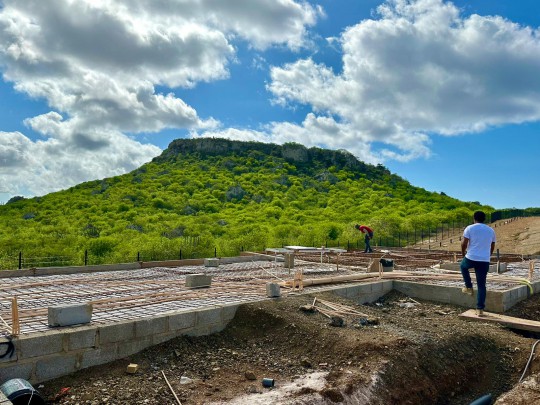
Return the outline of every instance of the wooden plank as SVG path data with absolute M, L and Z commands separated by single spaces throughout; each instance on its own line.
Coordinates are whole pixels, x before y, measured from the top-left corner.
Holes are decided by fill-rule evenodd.
M 470 320 L 477 321 L 494 323 L 498 323 L 508 327 L 516 329 L 536 332 L 540 332 L 540 321 L 536 321 L 513 317 L 508 316 L 494 313 L 486 312 L 481 317 L 477 315 L 475 309 L 471 309 L 459 315 L 461 317 Z

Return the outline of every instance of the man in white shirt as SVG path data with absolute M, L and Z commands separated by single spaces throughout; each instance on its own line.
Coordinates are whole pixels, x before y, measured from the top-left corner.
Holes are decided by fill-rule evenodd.
M 480 211 L 476 211 L 473 216 L 474 220 L 474 224 L 470 225 L 465 228 L 461 245 L 463 257 L 460 268 L 466 286 L 461 291 L 472 296 L 474 292 L 469 269 L 474 268 L 476 276 L 477 288 L 477 315 L 482 317 L 485 305 L 486 293 L 486 284 L 487 274 L 489 270 L 490 258 L 494 250 L 496 239 L 495 233 L 493 229 L 484 223 L 486 216 L 484 212 Z

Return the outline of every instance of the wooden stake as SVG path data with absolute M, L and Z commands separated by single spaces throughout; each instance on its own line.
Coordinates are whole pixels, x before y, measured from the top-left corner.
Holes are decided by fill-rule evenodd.
M 172 387 L 169 382 L 163 370 L 161 371 L 166 382 L 169 388 L 173 394 L 176 400 L 179 405 L 182 405 L 181 401 L 180 401 Z
M 17 337 L 20 333 L 20 325 L 18 309 L 17 298 L 13 296 L 12 301 L 12 335 Z

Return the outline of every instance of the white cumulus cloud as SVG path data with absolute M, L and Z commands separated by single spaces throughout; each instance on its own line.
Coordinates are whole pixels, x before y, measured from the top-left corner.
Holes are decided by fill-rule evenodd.
M 368 155 L 380 160 L 389 159 L 406 160 L 429 155 L 430 136 L 435 134 L 448 136 L 479 131 L 491 126 L 540 120 L 540 30 L 522 26 L 498 16 L 463 15 L 454 4 L 440 0 L 389 0 L 378 7 L 376 18 L 364 20 L 346 29 L 340 37 L 342 52 L 342 69 L 338 72 L 309 58 L 273 68 L 268 88 L 274 96 L 274 102 L 284 105 L 302 104 L 309 106 L 318 117 L 332 117 L 341 129 L 336 132 L 332 126 L 326 130 L 321 142 L 331 146 L 341 147 L 345 139 L 351 151 L 360 156 L 371 150 Z M 308 116 L 302 126 L 305 130 L 303 136 L 297 129 L 291 137 L 302 143 L 313 143 L 313 117 Z M 379 149 L 374 143 L 388 145 Z
M 153 133 L 172 128 L 199 130 L 216 128 L 219 122 L 212 118 L 202 119 L 194 108 L 175 95 L 174 88 L 192 89 L 197 83 L 226 79 L 229 75 L 228 66 L 236 57 L 235 41 L 245 41 L 249 47 L 260 50 L 276 45 L 298 50 L 308 43 L 308 30 L 322 14 L 321 10 L 303 1 L 285 0 L 29 0 L 3 0 L 0 9 L 0 67 L 4 81 L 10 83 L 18 91 L 48 104 L 51 112 L 25 119 L 25 124 L 43 138 L 36 141 L 19 132 L 0 132 L 0 184 L 11 193 L 39 194 L 67 187 L 82 181 L 123 173 L 136 167 L 159 153 L 159 148 L 137 142 L 124 134 Z

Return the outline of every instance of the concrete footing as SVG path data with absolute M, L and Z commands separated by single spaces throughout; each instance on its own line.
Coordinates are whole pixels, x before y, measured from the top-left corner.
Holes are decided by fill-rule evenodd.
M 15 353 L 9 358 L 0 358 L 0 381 L 6 381 L 13 378 L 22 378 L 33 384 L 69 374 L 81 369 L 106 363 L 132 355 L 146 348 L 182 335 L 199 336 L 216 333 L 224 329 L 236 313 L 238 305 L 222 305 L 191 311 L 180 311 L 155 317 L 98 326 L 69 327 L 46 332 L 14 337 Z
M 79 370 L 130 356 L 146 348 L 182 335 L 201 336 L 222 331 L 234 316 L 239 304 L 230 305 L 214 305 L 194 310 L 167 313 L 157 316 L 96 326 L 90 325 L 57 329 L 20 336 L 13 339 L 15 350 L 12 356 L 0 358 L 0 382 L 15 378 L 22 378 L 34 384 L 72 373 Z M 315 294 L 320 291 L 329 291 L 337 295 L 351 299 L 360 304 L 373 302 L 394 289 L 414 298 L 457 305 L 469 308 L 475 308 L 475 298 L 462 293 L 460 287 L 392 280 L 383 280 L 363 283 L 342 285 L 325 288 L 308 289 L 304 292 Z M 531 295 L 540 291 L 540 281 L 532 285 L 532 291 L 526 286 L 518 286 L 505 291 L 487 290 L 486 311 L 503 312 Z

